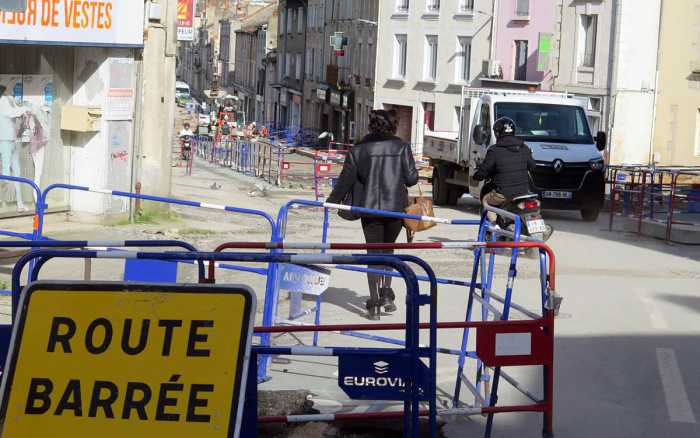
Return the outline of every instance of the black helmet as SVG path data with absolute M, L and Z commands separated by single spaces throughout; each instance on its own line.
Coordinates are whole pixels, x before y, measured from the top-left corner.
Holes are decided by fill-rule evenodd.
M 508 136 L 514 136 L 516 131 L 516 126 L 515 122 L 511 119 L 507 117 L 502 117 L 494 122 L 493 130 L 495 135 L 497 139 Z

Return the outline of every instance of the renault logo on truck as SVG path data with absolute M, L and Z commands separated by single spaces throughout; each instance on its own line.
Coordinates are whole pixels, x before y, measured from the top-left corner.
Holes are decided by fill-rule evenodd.
M 553 161 L 553 167 L 555 172 L 557 173 L 561 173 L 564 168 L 564 163 L 561 159 L 557 159 Z

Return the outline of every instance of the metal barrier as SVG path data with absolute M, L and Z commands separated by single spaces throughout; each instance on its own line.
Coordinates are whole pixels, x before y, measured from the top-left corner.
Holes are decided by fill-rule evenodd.
M 269 225 L 272 239 L 276 234 L 276 226 L 275 222 L 271 216 L 265 212 L 258 210 L 187 200 L 165 197 L 133 193 L 121 191 L 100 189 L 68 184 L 52 184 L 46 188 L 42 194 L 44 200 L 51 191 L 61 189 L 88 192 L 114 196 L 132 199 L 141 200 L 206 209 L 223 211 L 240 214 L 255 216 L 265 220 Z M 270 289 L 274 286 L 272 280 L 275 276 L 276 268 L 274 264 L 269 266 L 265 274 L 268 275 L 266 289 Z M 223 268 L 255 273 L 262 274 L 264 273 L 246 266 L 226 265 Z M 43 222 L 43 211 L 39 219 Z M 37 238 L 42 239 L 41 234 Z
M 32 229 L 31 233 L 23 233 L 6 230 L 0 230 L 0 236 L 5 236 L 24 239 L 33 240 L 38 239 L 42 232 L 43 226 L 43 214 L 48 206 L 45 205 L 43 193 L 40 188 L 33 180 L 26 178 L 7 175 L 0 175 L 0 181 L 8 181 L 14 184 L 22 184 L 30 186 L 34 193 L 35 203 Z
M 231 261 L 303 264 L 364 265 L 390 266 L 407 280 L 407 311 L 405 324 L 363 324 L 292 327 L 260 327 L 256 329 L 258 335 L 275 333 L 321 331 L 406 330 L 406 338 L 402 349 L 302 347 L 274 347 L 264 343 L 254 349 L 254 355 L 286 355 L 291 354 L 335 356 L 362 355 L 376 360 L 377 355 L 387 355 L 411 360 L 410 373 L 406 377 L 408 391 L 404 394 L 404 411 L 383 413 L 374 415 L 352 414 L 277 417 L 262 417 L 259 422 L 299 421 L 364 420 L 404 417 L 404 436 L 419 436 L 418 417 L 428 414 L 431 436 L 436 433 L 435 415 L 488 415 L 486 437 L 490 436 L 494 414 L 502 412 L 539 412 L 543 414 L 544 432 L 551 434 L 553 405 L 553 358 L 554 314 L 558 304 L 555 288 L 554 254 L 542 242 L 460 242 L 446 247 L 469 247 L 486 251 L 501 248 L 538 248 L 550 265 L 543 276 L 547 284 L 543 294 L 543 316 L 529 321 L 505 321 L 507 315 L 502 316 L 503 321 L 473 321 L 437 322 L 437 279 L 428 264 L 415 256 L 401 255 L 380 255 L 356 256 L 328 254 L 236 254 L 181 252 L 156 253 L 125 251 L 114 252 L 96 251 L 55 251 L 43 249 L 23 256 L 13 270 L 13 293 L 18 296 L 20 289 L 20 275 L 25 265 L 33 260 L 39 260 L 35 269 L 31 271 L 31 281 L 36 280 L 43 265 L 52 258 L 160 259 L 160 260 L 209 262 L 209 269 L 213 272 L 213 261 Z M 478 343 L 474 356 L 495 369 L 489 403 L 484 396 L 474 405 L 460 405 L 438 412 L 435 401 L 435 366 L 438 349 L 436 330 L 449 328 L 477 329 Z M 443 243 L 391 244 L 363 244 L 249 243 L 238 244 L 247 248 L 274 250 L 295 248 L 306 249 L 383 249 L 412 248 L 435 249 L 445 247 Z M 544 397 L 540 400 L 502 371 L 501 366 L 543 365 Z M 500 376 L 535 402 L 530 405 L 496 406 Z M 508 355 L 498 351 L 497 342 L 499 336 L 519 336 L 524 334 L 531 337 L 527 354 Z M 406 266 L 407 262 L 416 263 L 426 271 L 431 286 L 429 295 L 420 295 L 417 276 Z M 256 361 L 252 361 L 246 407 L 254 411 L 254 388 L 258 380 L 253 368 Z M 430 305 L 430 320 L 426 323 L 420 323 L 418 308 L 422 305 Z M 418 332 L 422 329 L 431 330 L 428 346 L 420 346 Z M 422 377 L 420 357 L 429 358 L 428 377 Z M 72 242 L 52 242 L 52 246 L 89 243 L 84 241 Z M 247 436 L 255 436 L 255 423 L 249 423 Z M 418 409 L 421 400 L 429 401 L 428 411 Z M 471 292 L 468 304 L 471 308 L 475 294 Z M 245 417 L 252 422 L 256 415 L 250 413 Z M 92 245 L 116 242 L 93 241 Z M 35 242 L 18 242 L 25 245 Z M 133 244 L 144 244 L 134 240 Z M 147 241 L 155 246 L 157 242 Z
M 676 218 L 681 207 L 685 205 L 687 213 L 700 213 L 700 167 L 673 167 L 641 165 L 637 166 L 608 166 L 608 183 L 610 187 L 610 201 L 609 230 L 613 229 L 614 217 L 619 214 L 630 217 L 637 221 L 637 233 L 642 235 L 644 220 L 665 225 L 664 239 L 669 242 L 673 242 L 672 235 L 674 225 L 691 225 L 700 226 L 700 222 L 681 221 Z
M 501 412 L 542 412 L 545 434 L 553 431 L 553 359 L 554 316 L 561 299 L 555 294 L 555 274 L 554 255 L 548 247 L 540 242 L 451 242 L 447 244 L 439 242 L 408 244 L 298 243 L 239 242 L 225 244 L 220 248 L 241 249 L 274 249 L 279 250 L 310 249 L 333 250 L 473 248 L 482 251 L 510 248 L 516 255 L 519 249 L 535 248 L 541 251 L 543 290 L 541 315 L 511 303 L 513 276 L 509 276 L 506 298 L 502 299 L 504 310 L 498 313 L 488 301 L 499 297 L 482 288 L 481 298 L 474 292 L 475 283 L 470 291 L 466 322 L 437 322 L 437 279 L 429 266 L 419 263 L 426 271 L 431 285 L 431 299 L 435 306 L 431 308 L 430 323 L 419 325 L 422 329 L 434 327 L 438 329 L 464 328 L 464 335 L 461 350 L 452 350 L 438 347 L 432 331 L 429 345 L 419 347 L 433 349 L 431 357 L 435 360 L 435 353 L 460 354 L 453 408 L 442 411 L 442 415 L 488 415 L 485 436 L 490 436 L 493 425 L 493 414 Z M 286 327 L 262 327 L 257 329 L 257 333 L 332 332 L 343 334 L 352 334 L 362 330 L 393 330 L 405 328 L 403 324 L 351 324 L 319 325 L 318 318 L 313 325 Z M 543 398 L 539 398 L 504 371 L 503 366 L 538 365 L 543 366 Z M 262 422 L 290 422 L 327 421 L 335 419 L 358 420 L 391 418 L 395 413 L 383 413 L 375 417 L 363 414 L 319 415 L 310 415 L 264 418 Z M 534 403 L 530 405 L 497 406 L 499 384 L 501 377 Z M 530 339 L 527 353 L 519 352 L 511 356 L 497 351 L 496 338 L 510 335 L 516 338 L 524 334 Z M 473 303 L 478 297 L 485 309 L 490 309 L 500 321 L 495 322 L 486 317 L 481 321 L 471 321 Z M 465 357 L 478 360 L 476 383 L 472 384 L 463 373 Z M 293 354 L 294 347 L 259 347 L 257 354 Z M 459 402 L 459 391 L 464 384 L 474 393 L 475 403 L 471 405 Z M 484 370 L 486 366 L 495 368 L 492 389 L 485 388 L 483 397 L 479 392 L 480 384 L 489 380 Z M 476 329 L 478 339 L 476 352 L 466 352 L 469 329 Z M 532 320 L 508 321 L 508 313 L 512 306 Z M 389 338 L 367 334 L 361 338 L 401 345 L 406 343 Z M 405 262 L 415 262 L 415 256 L 394 255 L 387 258 L 398 258 Z M 297 347 L 301 353 L 317 347 L 314 341 L 314 347 Z M 318 260 L 325 255 L 308 255 L 309 260 Z M 327 255 L 326 263 L 330 264 L 338 261 Z M 211 281 L 214 271 L 210 265 L 209 277 Z M 477 253 L 476 261 L 477 267 L 482 263 Z M 406 297 L 409 305 L 412 298 Z M 334 351 L 325 349 L 332 355 Z
M 44 248 L 82 248 L 96 246 L 105 246 L 113 248 L 119 247 L 123 248 L 132 247 L 178 247 L 193 252 L 197 251 L 195 247 L 186 242 L 174 240 L 89 240 L 72 240 L 68 241 L 50 240 L 38 240 L 34 241 L 0 241 L 0 248 L 29 248 L 33 250 L 22 256 L 30 258 L 28 277 L 30 282 L 36 279 L 36 258 L 32 255 Z M 4 364 L 11 334 L 12 325 L 0 324 L 0 363 Z M 13 279 L 11 293 L 11 311 L 10 316 L 13 321 L 18 308 L 20 295 L 19 282 L 19 277 Z M 197 260 L 198 268 L 198 274 L 200 282 L 205 281 L 205 270 L 206 262 Z M 88 259 L 86 257 L 86 277 L 89 268 Z M 16 274 L 21 276 L 21 268 Z
M 440 283 L 461 285 L 469 287 L 469 297 L 465 321 L 469 323 L 472 319 L 474 299 L 482 304 L 481 320 L 486 321 L 491 313 L 499 320 L 509 320 L 511 307 L 536 321 L 545 317 L 548 295 L 547 254 L 541 252 L 539 256 L 542 305 L 542 316 L 512 302 L 513 286 L 517 272 L 516 268 L 519 250 L 512 249 L 504 297 L 492 292 L 495 255 L 492 249 L 488 258 L 485 249 L 475 246 L 475 255 L 471 283 L 449 279 L 437 279 Z M 396 212 L 383 212 L 353 207 L 308 201 L 292 201 L 281 209 L 278 218 L 278 231 L 280 235 L 276 242 L 267 245 L 266 248 L 287 249 L 295 248 L 295 244 L 282 243 L 286 227 L 288 209 L 293 205 L 324 208 L 324 222 L 322 244 L 302 244 L 296 248 L 325 250 L 330 249 L 341 249 L 337 244 L 328 244 L 328 209 L 342 209 L 357 213 L 401 219 L 406 218 L 420 220 L 428 220 L 439 223 L 463 225 L 479 225 L 479 241 L 483 243 L 486 232 L 490 230 L 492 242 L 488 242 L 489 248 L 513 248 L 507 245 L 521 245 L 517 248 L 538 247 L 542 243 L 534 242 L 519 242 L 521 238 L 530 240 L 525 236 L 520 235 L 521 224 L 518 216 L 500 209 L 491 207 L 487 209 L 514 221 L 515 227 L 514 232 L 492 228 L 484 214 L 480 221 L 416 217 Z M 438 352 L 459 355 L 457 379 L 453 400 L 453 408 L 457 409 L 462 405 L 459 399 L 462 384 L 467 384 L 468 380 L 463 373 L 466 358 L 477 359 L 477 370 L 476 383 L 468 385 L 479 402 L 491 397 L 494 403 L 501 375 L 518 390 L 521 388 L 514 379 L 500 370 L 500 366 L 496 368 L 494 376 L 494 391 L 490 392 L 486 382 L 490 380 L 487 367 L 474 352 L 467 351 L 469 328 L 465 327 L 462 343 L 460 350 L 447 349 L 438 347 Z M 343 249 L 431 249 L 465 247 L 479 245 L 472 242 L 449 242 L 447 243 L 425 243 L 414 246 L 407 244 L 377 245 L 343 244 Z M 393 343 L 397 342 L 393 339 L 368 336 L 364 338 Z M 510 244 L 495 241 L 500 236 L 505 236 L 516 241 Z M 540 364 L 550 373 L 552 365 L 539 358 Z M 319 321 L 320 296 L 316 305 L 316 325 Z M 502 309 L 498 311 L 491 301 L 502 303 Z M 479 396 L 480 387 L 483 382 L 485 396 Z M 361 268 L 353 268 L 357 271 L 369 272 Z M 487 427 L 490 434 L 492 418 Z M 336 266 L 342 270 L 349 267 Z M 561 303 L 557 296 L 557 306 Z M 480 275 L 481 283 L 476 281 Z M 477 294 L 477 289 L 481 291 L 481 295 Z M 271 307 L 276 309 L 276 302 Z
M 33 260 L 39 260 L 31 274 L 31 281 L 35 281 L 41 269 L 47 261 L 56 258 L 87 258 L 169 260 L 258 262 L 271 264 L 284 263 L 320 264 L 331 263 L 358 264 L 389 266 L 399 272 L 405 280 L 409 297 L 408 304 L 412 310 L 407 312 L 406 323 L 402 326 L 406 334 L 406 346 L 400 349 L 352 348 L 322 348 L 314 349 L 271 347 L 256 347 L 253 357 L 257 354 L 295 354 L 327 356 L 331 354 L 338 356 L 365 356 L 373 362 L 377 356 L 398 358 L 403 362 L 409 362 L 403 388 L 396 394 L 404 403 L 404 437 L 420 437 L 419 417 L 423 413 L 420 409 L 420 401 L 427 400 L 430 406 L 429 410 L 431 437 L 436 437 L 435 373 L 434 348 L 420 348 L 418 344 L 419 334 L 418 308 L 423 305 L 435 306 L 436 295 L 421 296 L 419 292 L 415 274 L 405 263 L 393 257 L 374 256 L 322 255 L 267 254 L 184 253 L 174 252 L 170 253 L 78 251 L 39 250 L 24 256 L 18 261 L 13 270 L 13 292 L 18 295 L 21 289 L 20 275 L 24 267 Z M 255 389 L 257 382 L 253 371 L 249 374 L 246 407 L 248 413 L 242 434 L 245 438 L 257 436 L 257 421 Z M 429 358 L 429 367 L 424 366 L 421 357 Z M 430 338 L 434 340 L 435 325 L 432 321 L 429 326 L 434 335 Z M 251 360 L 251 370 L 254 370 L 255 360 Z M 263 418 L 262 421 L 271 421 L 271 418 Z M 9 344 L 3 346 L 6 353 Z

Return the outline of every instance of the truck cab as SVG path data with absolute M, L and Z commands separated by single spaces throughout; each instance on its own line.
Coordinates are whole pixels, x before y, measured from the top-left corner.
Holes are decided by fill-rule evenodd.
M 530 147 L 538 169 L 530 175 L 532 192 L 539 193 L 544 209 L 579 210 L 584 220 L 595 221 L 603 205 L 605 188 L 603 151 L 606 147 L 607 139 L 605 133 L 599 132 L 594 138 L 587 121 L 586 112 L 587 100 L 568 94 L 494 90 L 477 96 L 466 96 L 459 138 L 456 142 L 456 153 L 450 157 L 437 157 L 429 143 L 435 144 L 435 139 L 426 139 L 427 153 L 434 165 L 434 197 L 438 204 L 452 203 L 467 190 L 477 200 L 493 188 L 475 180 L 472 176 L 479 162 L 483 160 L 489 148 L 496 143 L 492 128 L 494 121 L 504 116 L 513 120 L 517 126 L 516 133 Z

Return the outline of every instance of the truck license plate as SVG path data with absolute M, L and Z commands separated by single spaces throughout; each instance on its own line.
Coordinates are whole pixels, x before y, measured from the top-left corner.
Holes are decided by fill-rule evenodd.
M 527 229 L 530 234 L 538 233 L 542 233 L 546 232 L 546 228 L 545 221 L 542 219 L 533 219 L 527 221 Z
M 547 191 L 543 192 L 543 198 L 562 199 L 572 199 L 572 192 L 564 191 Z

